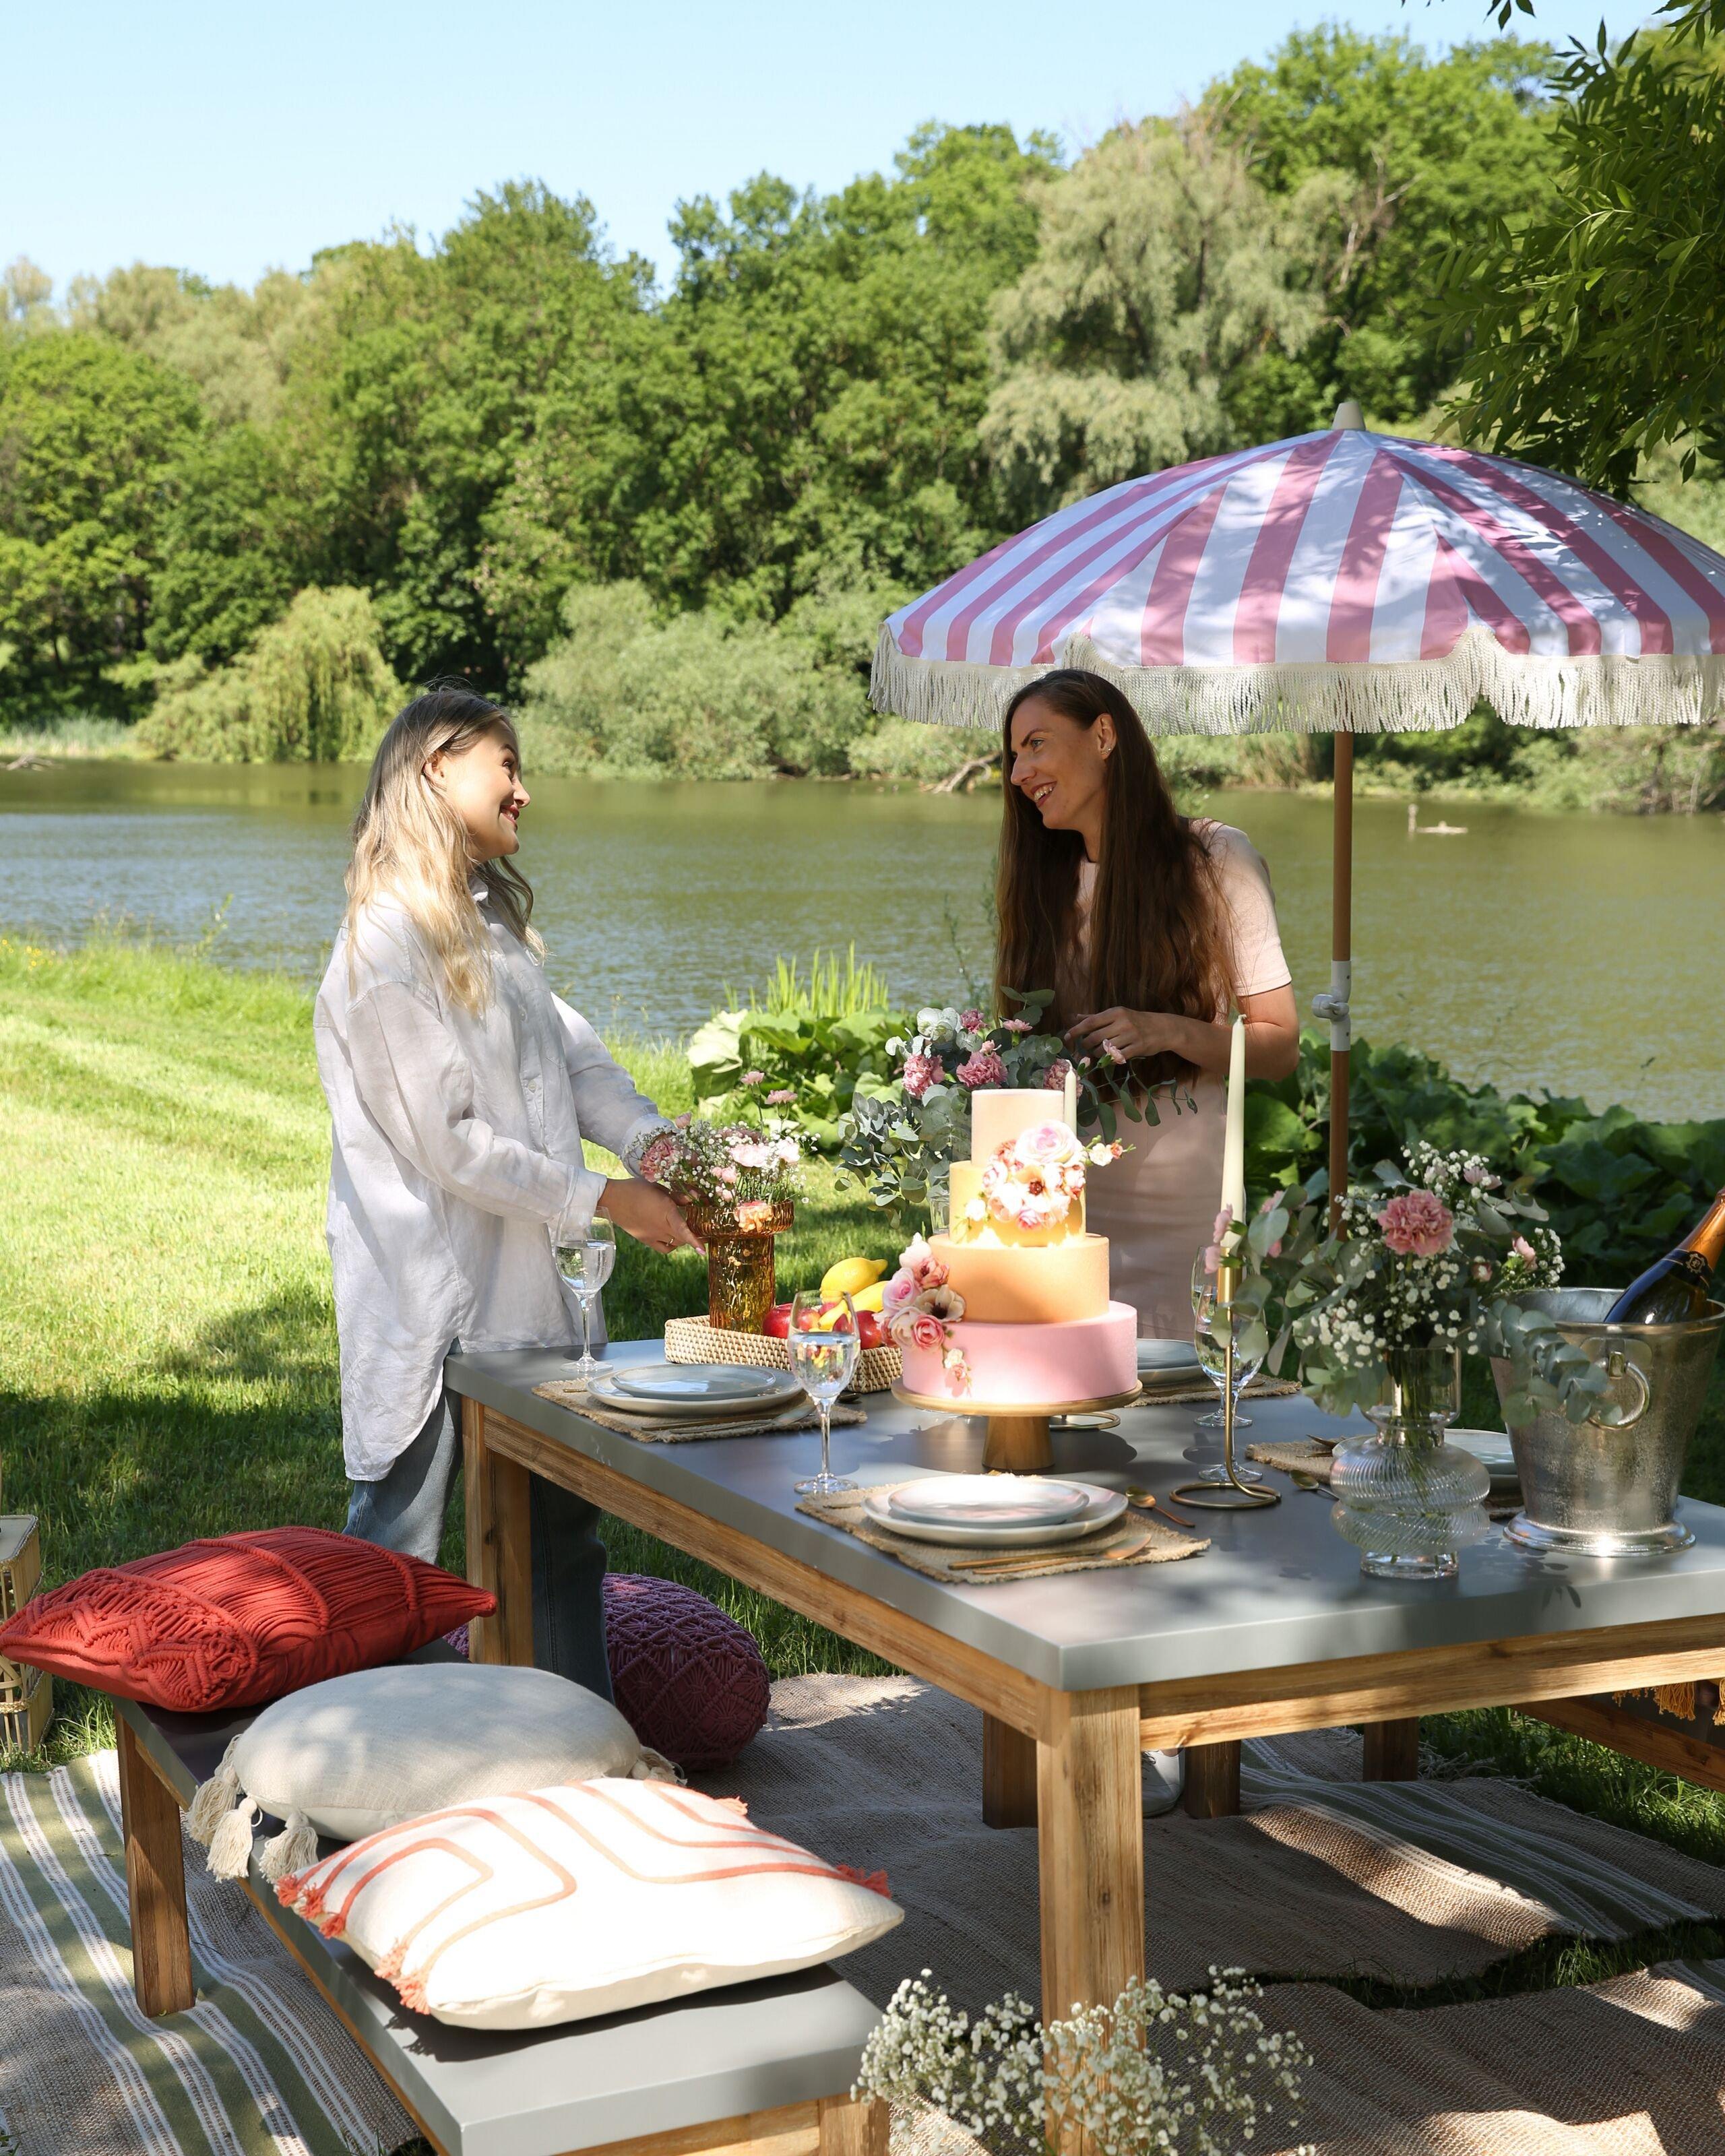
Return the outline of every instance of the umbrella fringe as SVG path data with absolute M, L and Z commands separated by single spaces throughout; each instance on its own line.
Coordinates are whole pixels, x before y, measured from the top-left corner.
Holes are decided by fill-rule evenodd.
M 1013 694 L 1058 666 L 1086 667 L 1117 684 L 1153 733 L 1217 735 L 1263 732 L 1409 732 L 1454 729 L 1484 700 L 1508 723 L 1539 729 L 1707 723 L 1725 720 L 1725 654 L 1544 657 L 1507 653 L 1486 629 L 1471 629 L 1442 659 L 1389 664 L 1271 664 L 1227 666 L 1120 667 L 1109 660 L 1082 634 L 1066 638 L 1051 662 L 1017 668 L 906 657 L 883 624 L 871 670 L 870 700 L 875 710 L 923 723 L 976 727 L 999 726 Z

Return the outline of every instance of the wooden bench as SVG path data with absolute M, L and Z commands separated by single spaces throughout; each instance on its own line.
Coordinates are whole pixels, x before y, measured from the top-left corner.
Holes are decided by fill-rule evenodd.
M 853 2101 L 849 2092 L 877 2010 L 829 1967 L 711 1991 L 685 1999 L 543 2030 L 490 2034 L 451 2027 L 409 2011 L 352 1951 L 282 1908 L 254 1859 L 244 1890 L 440 2156 L 565 2156 L 595 2149 L 636 2156 L 886 2156 L 886 2107 Z M 151 2017 L 185 2010 L 194 2000 L 179 1815 L 252 1714 L 186 1716 L 115 1700 L 136 1998 Z

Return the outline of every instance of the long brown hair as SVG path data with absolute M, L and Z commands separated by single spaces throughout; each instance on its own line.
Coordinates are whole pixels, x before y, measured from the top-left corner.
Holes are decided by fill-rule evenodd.
M 1054 670 L 1018 691 L 1007 708 L 1003 726 L 1003 828 L 997 877 L 997 1001 L 1007 1010 L 1007 991 L 1055 990 L 1048 1020 L 1065 1029 L 1077 1016 L 1113 1005 L 1210 1020 L 1226 1007 L 1231 988 L 1229 943 L 1212 854 L 1201 829 L 1178 814 L 1142 721 L 1122 691 L 1101 675 L 1081 669 Z M 1085 844 L 1077 831 L 1049 830 L 1032 803 L 1010 783 L 1013 720 L 1021 706 L 1034 698 L 1087 729 L 1106 711 L 1112 721 L 1117 746 L 1106 762 L 1102 842 L 1090 921 L 1088 981 L 1066 956 L 1080 949 L 1077 894 Z M 1135 1063 L 1132 1075 L 1143 1083 L 1191 1073 L 1191 1065 L 1166 1055 Z

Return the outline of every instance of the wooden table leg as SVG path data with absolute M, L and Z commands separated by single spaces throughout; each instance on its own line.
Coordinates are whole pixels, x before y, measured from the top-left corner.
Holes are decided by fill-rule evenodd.
M 1420 1721 L 1416 1717 L 1365 1723 L 1363 1729 L 1363 1779 L 1368 1781 L 1414 1781 L 1419 1779 Z
M 1240 1775 L 1241 1745 L 1238 1740 L 1187 1747 L 1184 1756 L 1184 1785 L 1181 1803 L 1188 1816 L 1202 1819 L 1237 1815 L 1240 1810 Z
M 1065 2017 L 1075 2005 L 1111 2004 L 1130 1979 L 1145 1974 L 1145 1926 L 1142 1774 L 1137 1688 L 1126 1687 L 1054 1695 L 1050 1727 L 1037 1746 L 1042 2000 L 1045 2020 Z
M 475 1620 L 470 1628 L 470 1659 L 474 1661 L 531 1666 L 533 1661 L 530 1496 L 530 1470 L 492 1451 L 485 1441 L 485 1409 L 478 1402 L 464 1400 L 462 1419 L 467 1565 L 469 1583 L 496 1594 L 499 1606 L 495 1617 Z
M 994 1828 L 1030 1827 L 1037 1823 L 1037 1748 L 1034 1741 L 1009 1724 L 984 1713 L 983 1737 L 983 1816 L 986 1825 Z
M 820 2100 L 818 2112 L 819 2156 L 887 2156 L 890 2123 L 889 2109 L 884 2102 L 841 2097 Z
M 186 1899 L 179 1804 L 153 1768 L 124 1717 L 116 1713 L 123 1840 L 131 1921 L 136 1996 L 144 2015 L 154 2018 L 187 2010 L 195 2001 Z

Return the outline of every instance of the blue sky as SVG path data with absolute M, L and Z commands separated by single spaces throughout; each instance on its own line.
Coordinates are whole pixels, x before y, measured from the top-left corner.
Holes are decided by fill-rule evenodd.
M 1484 0 L 1360 0 L 1345 11 L 1261 0 L 876 0 L 866 8 L 819 0 L 552 5 L 552 1 L 301 0 L 267 7 L 128 0 L 13 0 L 0 11 L 8 85 L 0 139 L 0 262 L 25 252 L 57 280 L 142 259 L 248 284 L 269 266 L 304 267 L 315 249 L 407 223 L 429 236 L 446 228 L 476 189 L 525 175 L 593 199 L 614 243 L 669 264 L 665 220 L 680 197 L 724 192 L 762 168 L 824 190 L 888 162 L 911 129 L 927 118 L 1049 127 L 1079 146 L 1122 117 L 1169 109 L 1242 58 L 1265 56 L 1290 28 L 1337 13 L 1363 30 L 1403 28 L 1432 46 L 1487 33 Z M 1645 8 L 1591 0 L 1540 0 L 1538 33 L 1552 39 L 1632 28 Z

